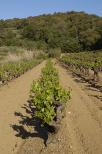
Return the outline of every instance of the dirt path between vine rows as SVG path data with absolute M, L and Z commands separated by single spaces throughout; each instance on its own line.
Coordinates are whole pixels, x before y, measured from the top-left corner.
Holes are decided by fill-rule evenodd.
M 27 101 L 29 97 L 30 88 L 33 81 L 39 78 L 41 72 L 41 68 L 44 67 L 45 63 L 45 61 L 37 66 L 20 77 L 14 80 L 7 85 L 4 86 L 0 88 L 0 154 L 13 154 L 15 153 L 22 142 L 24 138 L 17 137 L 16 132 L 13 130 L 18 130 L 18 131 L 22 130 L 22 127 L 20 126 L 17 127 L 17 123 L 19 123 L 20 118 L 19 118 L 19 114 L 20 112 L 25 113 L 25 112 L 23 109 L 23 105 L 26 104 Z M 20 111 L 19 112 L 19 113 L 16 112 Z M 18 116 L 16 116 L 17 114 Z
M 92 97 L 91 94 L 97 95 L 101 95 L 99 96 L 102 97 L 102 93 L 99 92 L 95 89 L 90 89 L 92 90 L 85 89 L 86 83 L 83 83 L 77 81 L 80 80 L 75 78 L 77 77 L 73 77 L 71 73 L 69 72 L 64 68 L 58 64 L 56 66 L 57 70 L 58 68 L 59 74 L 60 82 L 63 87 L 67 89 L 71 88 L 72 90 L 72 98 L 68 105 L 67 104 L 66 113 L 66 117 L 63 119 L 61 127 L 59 132 L 47 147 L 45 147 L 43 142 L 44 136 L 38 135 L 34 135 L 34 134 L 27 140 L 23 143 L 19 149 L 17 154 L 102 154 L 102 101 L 99 99 Z

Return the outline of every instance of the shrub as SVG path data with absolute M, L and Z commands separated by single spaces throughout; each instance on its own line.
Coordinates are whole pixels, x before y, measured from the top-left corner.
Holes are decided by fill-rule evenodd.
M 55 58 L 59 58 L 61 55 L 61 49 L 59 48 L 57 49 L 49 49 L 48 54 L 49 57 L 52 58 L 50 57 Z

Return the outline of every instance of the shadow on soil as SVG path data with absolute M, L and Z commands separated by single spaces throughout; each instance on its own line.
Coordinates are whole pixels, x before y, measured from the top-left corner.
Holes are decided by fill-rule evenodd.
M 59 62 L 60 66 L 63 66 L 68 72 L 72 77 L 73 78 L 75 82 L 80 83 L 87 83 L 87 85 L 85 85 L 87 90 L 102 92 L 102 85 L 100 85 L 100 83 L 95 82 L 93 78 L 89 79 L 87 77 L 83 77 L 81 74 L 75 73 L 71 71 L 69 71 L 67 67 L 60 63 Z M 102 101 L 102 96 L 94 95 L 91 96 L 98 98 L 96 99 L 98 99 Z
M 96 82 L 92 79 L 88 79 L 84 77 L 83 78 L 80 74 L 72 73 L 72 76 L 76 82 L 81 83 L 87 83 L 90 85 L 87 85 L 88 88 L 94 91 L 98 91 L 97 90 L 101 92 L 102 92 L 102 85 L 97 84 L 97 82 Z M 91 89 L 94 88 L 96 89 Z
M 34 117 L 35 109 L 32 104 L 31 102 L 26 103 L 28 104 L 24 104 L 24 106 L 22 108 L 26 111 L 24 116 L 22 113 L 18 112 L 13 113 L 16 114 L 14 115 L 20 118 L 18 126 L 17 124 L 11 125 L 11 127 L 12 127 L 15 132 L 16 130 L 16 135 L 14 136 L 19 137 L 23 139 L 27 139 L 31 137 L 35 137 L 42 138 L 44 141 L 45 146 L 46 144 L 46 142 L 48 138 L 48 132 L 47 128 L 43 127 L 41 127 L 41 121 L 38 119 L 37 119 Z M 30 127 L 32 127 L 31 126 L 34 128 L 33 131 L 31 131 L 27 128 Z
M 96 98 L 102 101 L 102 96 L 94 95 L 89 95 Z

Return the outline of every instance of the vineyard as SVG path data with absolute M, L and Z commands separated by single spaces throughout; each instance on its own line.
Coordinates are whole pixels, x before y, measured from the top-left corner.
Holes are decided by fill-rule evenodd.
M 35 115 L 37 118 L 41 119 L 43 125 L 51 125 L 56 127 L 56 124 L 60 123 L 62 118 L 64 115 L 63 113 L 65 109 L 66 104 L 71 97 L 70 92 L 62 88 L 59 83 L 59 79 L 57 70 L 53 67 L 53 63 L 49 60 L 46 65 L 45 68 L 42 69 L 42 74 L 40 79 L 32 84 L 31 93 L 30 98 L 31 96 L 31 101 L 33 104 L 36 110 Z
M 50 154 L 53 152 L 56 154 L 62 154 L 64 151 L 64 154 L 75 151 L 75 154 L 87 154 L 85 150 L 89 149 L 88 152 L 94 154 L 98 153 L 101 154 L 101 136 L 102 118 L 101 114 L 102 104 L 101 106 L 102 98 L 102 51 L 97 51 L 73 53 L 61 53 L 61 51 L 57 49 L 56 50 L 52 50 L 48 53 L 41 52 L 37 53 L 32 51 L 27 55 L 28 51 L 21 51 L 17 47 L 17 51 L 19 50 L 20 54 L 14 54 L 10 53 L 11 59 L 6 60 L 9 56 L 9 52 L 1 58 L 2 60 L 0 64 L 0 98 L 2 101 L 1 106 L 0 117 L 2 118 L 1 122 L 1 126 L 3 127 L 0 137 L 2 140 L 2 149 L 0 149 L 0 153 L 5 154 L 14 154 L 14 151 L 18 154 L 36 153 L 39 154 Z M 93 125 L 93 131 L 90 124 L 87 128 L 87 121 Z M 11 138 L 12 145 L 9 145 L 9 141 Z M 93 139 L 95 131 L 96 133 L 95 139 Z M 55 59 L 51 59 L 51 57 L 58 57 Z M 21 147 L 20 147 L 23 142 L 26 143 Z M 5 106 L 7 106 L 7 109 L 5 113 Z M 6 143 L 7 149 L 4 148 Z M 16 50 L 12 47 L 12 51 Z M 14 115 L 10 114 L 14 112 Z M 5 47 L 2 49 L 6 49 Z M 29 148 L 31 145 L 31 149 Z M 14 150 L 10 150 L 13 148 Z M 17 118 L 16 120 L 15 115 Z
M 85 1 L 64 0 L 60 1 L 46 1 L 44 2 L 39 0 L 35 1 L 22 1 L 12 0 L 11 3 L 8 1 L 2 1 L 0 4 L 0 81 L 0 154 L 102 154 L 102 4 L 101 0 L 92 2 L 87 0 Z
M 12 63 L 8 63 L 0 65 L 0 85 L 6 84 L 7 83 L 13 79 L 17 78 L 18 77 L 34 67 L 34 66 L 38 64 L 43 60 L 39 60 L 31 59 L 33 60 L 25 61 L 18 62 Z
M 99 80 L 100 82 L 100 75 L 102 71 L 102 52 L 98 52 L 99 51 L 95 52 L 89 52 L 75 53 L 67 54 L 62 56 L 60 60 L 63 64 L 64 64 L 71 70 L 78 75 L 81 75 L 79 76 L 86 78 L 84 79 L 89 79 L 90 84 L 91 83 L 95 83 L 94 84 L 98 82 Z
M 41 59 L 32 59 L 24 61 L 12 62 L 6 63 L 0 65 L 0 70 L 1 72 L 0 77 L 1 85 L 8 83 L 8 84 L 1 87 L 0 96 L 2 101 L 1 105 L 0 118 L 2 116 L 1 125 L 4 129 L 0 129 L 3 131 L 0 135 L 2 140 L 0 152 L 3 154 L 14 154 L 14 152 L 18 154 L 36 153 L 39 154 L 51 154 L 52 152 L 56 154 L 63 154 L 72 153 L 74 150 L 76 154 L 87 154 L 85 150 L 89 149 L 88 152 L 94 154 L 98 153 L 101 154 L 102 149 L 101 146 L 101 130 L 102 124 L 101 107 L 102 109 L 101 101 L 102 93 L 94 88 L 90 87 L 90 91 L 85 89 L 86 88 L 83 82 L 79 83 L 74 80 L 76 76 L 73 77 L 71 74 L 75 73 L 77 75 L 77 79 L 80 80 L 80 77 L 87 79 L 96 85 L 101 83 L 102 59 L 101 52 L 94 53 L 94 52 L 89 53 L 84 52 L 80 53 L 62 54 L 61 58 L 56 60 L 54 59 L 43 60 Z M 5 113 L 5 105 L 8 107 Z M 12 146 L 8 141 L 11 139 Z M 84 83 L 88 86 L 88 81 Z M 14 82 L 8 82 L 12 80 L 12 78 Z M 6 143 L 7 148 L 4 147 Z M 13 115 L 9 113 L 15 113 Z M 93 135 L 96 137 L 93 139 Z

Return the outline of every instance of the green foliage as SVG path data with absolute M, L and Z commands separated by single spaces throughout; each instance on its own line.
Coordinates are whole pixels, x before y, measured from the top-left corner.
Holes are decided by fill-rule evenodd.
M 79 43 L 76 39 L 70 38 L 68 40 L 63 43 L 62 48 L 62 52 L 70 52 L 68 53 L 73 52 L 79 52 L 81 49 L 81 47 Z
M 83 76 L 88 76 L 89 78 L 90 74 L 90 70 L 94 71 L 93 72 L 93 75 L 98 77 L 98 73 L 102 71 L 102 52 L 98 52 L 99 51 L 95 52 L 88 52 L 76 53 L 66 54 L 64 55 L 60 58 L 61 62 L 62 62 L 68 66 L 68 68 L 75 72 L 77 74 L 81 74 Z M 96 80 L 95 77 L 94 79 Z
M 41 59 L 37 60 L 33 59 L 28 61 L 23 61 L 12 63 L 8 63 L 0 65 L 0 85 L 4 84 L 13 79 L 18 77 L 25 72 L 32 68 L 36 65 L 41 62 Z
M 44 125 L 44 123 L 50 124 L 54 119 L 56 115 L 56 113 L 55 109 L 56 103 L 59 104 L 66 104 L 67 102 L 70 98 L 70 91 L 67 91 L 62 88 L 59 84 L 59 79 L 58 74 L 51 61 L 48 61 L 45 67 L 45 68 L 42 69 L 42 75 L 40 79 L 32 84 L 31 93 L 30 97 L 31 97 L 32 102 L 34 105 L 36 109 L 36 113 L 35 116 L 41 119 Z
M 59 58 L 61 55 L 61 49 L 59 48 L 57 49 L 50 49 L 46 52 L 48 52 L 48 55 L 51 59 L 51 57 L 54 58 Z
M 77 52 L 83 50 L 93 50 L 102 49 L 102 18 L 94 15 L 89 15 L 83 12 L 77 12 L 71 11 L 73 12 L 61 13 L 56 13 L 52 15 L 49 14 L 36 17 L 30 17 L 23 19 L 17 19 L 17 18 L 10 20 L 0 20 L 0 46 L 16 46 L 25 47 L 28 49 L 32 49 L 36 48 L 45 50 L 49 48 L 59 48 L 64 52 L 73 52 L 73 51 Z

